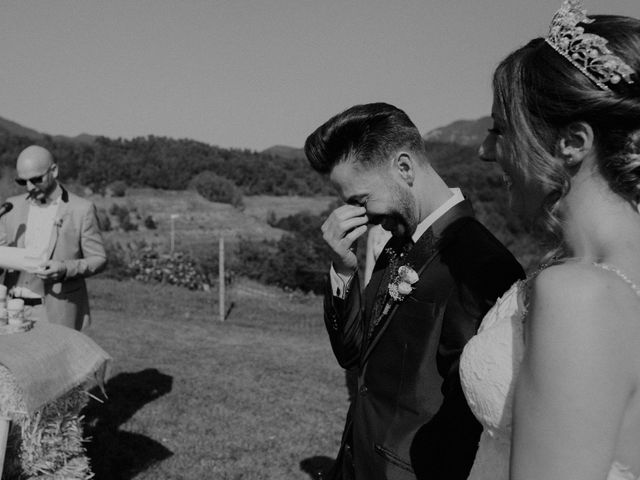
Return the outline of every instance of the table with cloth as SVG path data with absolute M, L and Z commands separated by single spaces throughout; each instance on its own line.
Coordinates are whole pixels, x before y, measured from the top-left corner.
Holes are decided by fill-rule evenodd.
M 80 413 L 88 399 L 87 388 L 97 384 L 102 386 L 112 358 L 88 336 L 69 328 L 44 322 L 36 322 L 30 331 L 0 336 L 0 474 L 3 479 L 88 479 L 93 477 L 83 444 L 81 417 Z

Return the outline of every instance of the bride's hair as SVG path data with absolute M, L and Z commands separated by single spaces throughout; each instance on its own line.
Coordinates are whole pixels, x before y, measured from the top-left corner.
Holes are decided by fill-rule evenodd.
M 524 177 L 538 181 L 546 193 L 539 221 L 554 238 L 561 241 L 561 225 L 557 210 L 559 202 L 570 190 L 570 173 L 562 162 L 554 155 L 561 130 L 572 122 L 583 121 L 589 124 L 594 131 L 600 172 L 614 192 L 628 200 L 637 202 L 640 197 L 640 20 L 623 16 L 593 15 L 594 23 L 583 25 L 585 32 L 598 35 L 608 40 L 607 47 L 635 72 L 632 76 L 633 83 L 608 84 L 610 92 L 600 88 L 541 38 L 535 39 L 511 54 L 497 67 L 492 81 L 497 110 L 505 120 L 505 153 L 515 160 Z

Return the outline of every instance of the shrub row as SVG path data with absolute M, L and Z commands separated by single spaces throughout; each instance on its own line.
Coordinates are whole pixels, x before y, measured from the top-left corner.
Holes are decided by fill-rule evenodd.
M 303 212 L 279 220 L 271 218 L 269 224 L 288 231 L 278 241 L 240 239 L 234 246 L 227 249 L 228 255 L 226 261 L 228 276 L 227 280 L 236 275 L 254 279 L 266 284 L 276 285 L 288 291 L 297 290 L 322 294 L 329 266 L 330 250 L 322 238 L 319 228 L 329 212 L 318 215 Z M 128 255 L 128 260 L 111 262 L 115 269 L 120 268 L 120 275 L 136 278 L 143 281 L 165 282 L 195 289 L 211 283 L 217 274 L 218 259 L 214 257 L 196 259 L 186 254 L 164 255 L 149 246 L 145 246 Z M 525 267 L 530 267 L 540 255 L 530 240 L 518 230 L 516 235 L 504 235 L 505 231 L 497 231 L 508 240 L 514 238 L 522 241 L 505 243 L 522 260 Z M 364 235 L 358 240 L 357 251 L 360 267 L 364 266 L 366 240 Z M 479 211 L 480 219 L 491 224 L 492 217 L 486 212 Z M 126 258 L 122 251 L 109 252 L 121 258 Z
M 178 252 L 171 254 L 161 254 L 158 249 L 143 242 L 136 243 L 124 247 L 118 244 L 107 244 L 107 252 L 109 260 L 106 276 L 118 279 L 131 278 L 147 283 L 166 283 L 183 287 L 193 290 L 199 290 L 206 289 L 209 284 L 207 277 L 198 262 L 186 253 Z

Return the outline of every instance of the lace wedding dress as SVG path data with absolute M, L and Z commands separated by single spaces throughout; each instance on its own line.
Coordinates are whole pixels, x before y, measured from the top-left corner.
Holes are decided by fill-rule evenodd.
M 518 281 L 499 299 L 483 320 L 477 335 L 468 342 L 461 357 L 460 366 L 460 376 L 465 395 L 472 411 L 484 428 L 480 439 L 478 452 L 468 480 L 509 480 L 509 461 L 511 445 L 511 432 L 514 385 L 524 353 L 524 327 L 523 323 L 526 312 L 525 293 L 526 281 Z M 616 462 L 612 466 L 607 480 L 636 480 L 637 478 L 629 469 Z M 598 264 L 602 268 L 612 271 L 621 277 L 635 289 L 640 297 L 640 291 L 626 277 L 614 268 Z

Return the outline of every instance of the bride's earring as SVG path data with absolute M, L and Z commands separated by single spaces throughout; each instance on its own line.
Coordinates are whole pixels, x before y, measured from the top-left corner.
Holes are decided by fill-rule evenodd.
M 564 163 L 566 167 L 570 169 L 575 167 L 580 164 L 581 160 L 578 159 L 571 155 L 566 155 L 564 159 Z

